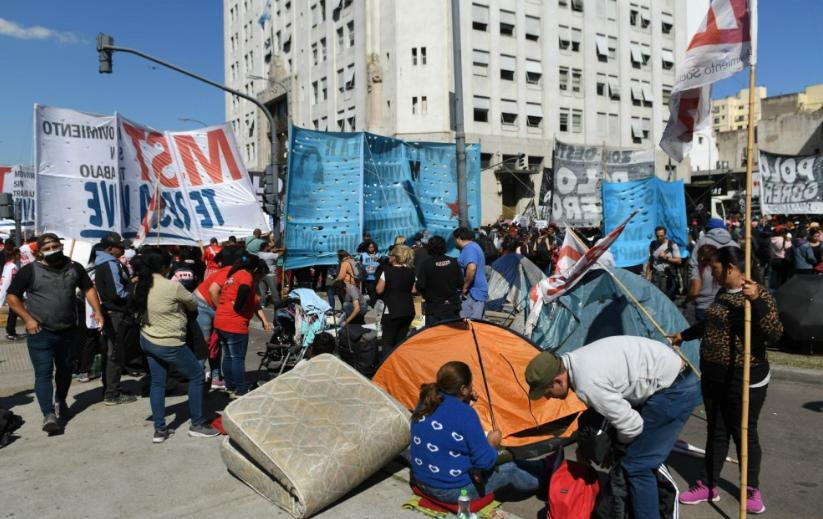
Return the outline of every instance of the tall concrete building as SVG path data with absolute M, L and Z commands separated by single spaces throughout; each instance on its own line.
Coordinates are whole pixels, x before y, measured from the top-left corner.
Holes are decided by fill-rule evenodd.
M 483 170 L 483 221 L 519 210 L 538 190 L 543 167 L 549 166 L 555 140 L 571 143 L 649 148 L 656 147 L 668 117 L 668 99 L 674 84 L 674 66 L 685 50 L 694 9 L 706 13 L 707 0 L 460 0 L 464 115 L 468 142 L 481 143 Z M 285 161 L 287 121 L 299 126 L 331 131 L 366 131 L 411 140 L 451 141 L 453 137 L 450 101 L 453 90 L 452 37 L 450 0 L 224 0 L 226 83 L 261 98 L 276 115 L 277 155 Z M 250 169 L 262 170 L 268 162 L 267 122 L 252 104 L 226 96 L 226 117 L 232 124 Z M 668 171 L 663 153 L 657 153 L 660 176 L 688 178 L 688 164 Z M 526 169 L 515 167 L 517 155 L 524 152 Z
M 737 94 L 723 98 L 712 100 L 711 106 L 712 129 L 716 132 L 732 131 L 748 127 L 749 99 L 749 89 L 745 88 L 740 90 Z M 767 96 L 767 88 L 762 86 L 755 89 L 755 123 L 761 119 L 761 100 Z

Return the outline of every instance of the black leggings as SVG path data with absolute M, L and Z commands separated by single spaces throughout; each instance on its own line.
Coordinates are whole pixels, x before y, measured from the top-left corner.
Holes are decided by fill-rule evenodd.
M 730 437 L 735 441 L 738 459 L 740 458 L 740 434 L 742 403 L 742 388 L 740 384 L 720 383 L 704 379 L 702 381 L 702 391 L 707 420 L 707 431 L 705 465 L 708 487 L 717 486 L 721 471 L 728 453 Z M 748 486 L 759 488 L 759 477 L 762 453 L 757 430 L 758 418 L 766 397 L 768 385 L 749 389 L 748 442 Z
M 386 358 L 407 335 L 414 316 L 397 317 L 393 317 L 389 315 L 384 315 L 381 320 L 382 334 L 382 349 L 381 360 Z

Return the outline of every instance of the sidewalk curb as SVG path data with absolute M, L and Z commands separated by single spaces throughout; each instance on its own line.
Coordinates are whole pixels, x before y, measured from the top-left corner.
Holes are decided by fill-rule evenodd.
M 794 382 L 799 382 L 818 385 L 823 385 L 823 370 L 817 370 L 811 369 L 790 367 L 772 364 L 770 367 L 772 376 L 775 380 L 780 380 Z

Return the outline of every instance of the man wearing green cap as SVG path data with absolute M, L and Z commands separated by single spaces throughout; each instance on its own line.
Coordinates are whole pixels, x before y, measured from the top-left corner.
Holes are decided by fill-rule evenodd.
M 613 336 L 599 340 L 559 357 L 550 352 L 539 353 L 528 365 L 525 373 L 530 399 L 551 398 L 564 399 L 571 388 L 585 404 L 605 417 L 616 430 L 618 441 L 626 446 L 625 453 L 620 463 L 626 474 L 635 518 L 659 518 L 659 500 L 655 471 L 667 458 L 691 412 L 700 400 L 700 388 L 698 379 L 681 358 L 667 345 L 648 338 L 629 336 Z

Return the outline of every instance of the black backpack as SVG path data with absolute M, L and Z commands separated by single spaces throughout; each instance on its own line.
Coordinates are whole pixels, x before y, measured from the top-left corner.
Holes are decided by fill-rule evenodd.
M 12 442 L 12 434 L 24 424 L 24 420 L 19 416 L 10 411 L 4 409 L 0 409 L 0 448 L 4 447 Z
M 378 357 L 378 340 L 375 332 L 357 324 L 349 324 L 340 330 L 337 336 L 337 347 L 340 358 L 364 376 L 370 378 L 374 375 L 377 369 Z

